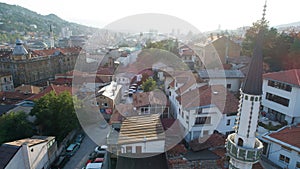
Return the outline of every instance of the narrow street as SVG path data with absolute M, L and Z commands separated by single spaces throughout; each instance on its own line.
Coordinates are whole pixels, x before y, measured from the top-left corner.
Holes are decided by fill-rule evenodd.
M 64 167 L 64 169 L 82 169 L 85 165 L 85 164 L 88 159 L 89 155 L 94 149 L 97 145 L 86 135 L 80 147 L 76 153 L 70 159 L 66 164 Z
M 91 126 L 86 126 L 84 127 L 85 133 L 86 131 L 85 137 L 82 142 L 80 147 L 76 153 L 70 159 L 66 164 L 64 167 L 64 169 L 82 169 L 87 161 L 89 157 L 89 154 L 94 151 L 95 148 L 99 145 L 105 144 L 106 138 L 106 136 L 110 128 L 108 125 L 106 128 L 100 128 L 99 125 L 89 125 Z

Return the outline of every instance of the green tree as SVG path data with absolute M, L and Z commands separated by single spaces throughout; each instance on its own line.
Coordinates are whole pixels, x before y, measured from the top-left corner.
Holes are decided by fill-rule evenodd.
M 31 137 L 33 134 L 34 136 L 34 125 L 30 122 L 27 119 L 28 115 L 23 112 L 11 112 L 0 117 L 0 144 L 2 144 L 4 142 L 12 141 L 16 140 Z
M 147 80 L 143 82 L 142 87 L 143 91 L 146 92 L 152 91 L 156 89 L 157 88 L 156 81 L 152 78 L 148 78 Z
M 39 129 L 40 134 L 45 135 L 55 135 L 58 141 L 62 141 L 68 133 L 79 126 L 79 123 L 75 111 L 73 102 L 73 98 L 69 92 L 64 92 L 58 95 L 57 96 L 54 92 L 50 92 L 50 93 L 44 96 L 35 102 L 35 106 L 31 111 L 31 115 L 36 115 L 36 120 L 35 122 Z

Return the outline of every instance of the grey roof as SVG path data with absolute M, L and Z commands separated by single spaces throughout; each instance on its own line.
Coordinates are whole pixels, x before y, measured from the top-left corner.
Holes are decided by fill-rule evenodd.
M 252 59 L 249 67 L 248 72 L 243 85 L 242 88 L 243 93 L 254 95 L 261 95 L 262 93 L 262 83 L 263 63 L 263 55 L 262 51 L 263 37 L 263 32 L 264 31 L 260 30 L 257 37 L 255 47 L 253 53 Z
M 5 113 L 6 113 L 10 110 L 18 106 L 14 105 L 0 105 L 0 116 Z
M 220 78 L 244 78 L 244 74 L 239 70 L 215 70 L 212 69 L 208 70 L 201 70 L 198 72 L 200 77 L 203 79 Z
M 14 157 L 18 150 L 19 150 L 20 146 L 16 146 L 3 144 L 3 145 L 0 146 L 0 168 L 3 169 L 7 166 L 13 157 Z
M 191 151 L 188 151 L 184 156 L 187 160 L 191 161 L 204 160 L 216 160 L 220 159 L 220 156 L 216 155 L 216 154 L 209 150 L 204 150 L 195 152 Z
M 148 157 L 142 158 L 140 156 L 144 154 L 136 154 L 136 158 L 132 158 L 121 156 L 118 157 L 116 169 L 168 169 L 168 166 L 166 157 L 165 153 L 161 153 L 163 154 L 154 155 L 156 154 L 150 155 L 152 154 L 147 154 Z M 133 153 L 132 155 L 134 155 Z
M 13 55 L 24 55 L 28 54 L 28 53 L 24 46 L 23 47 L 23 42 L 20 40 L 16 40 L 16 44 L 13 50 Z

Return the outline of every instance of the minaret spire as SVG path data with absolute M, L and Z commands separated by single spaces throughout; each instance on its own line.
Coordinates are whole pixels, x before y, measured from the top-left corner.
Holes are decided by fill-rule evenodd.
M 265 23 L 266 22 L 265 17 L 266 13 L 267 1 L 268 0 L 265 0 L 265 2 L 263 10 L 262 19 L 261 18 L 262 23 Z
M 241 91 L 240 103 L 238 111 L 236 124 L 235 133 L 228 135 L 227 140 L 226 147 L 227 153 L 230 157 L 229 168 L 232 169 L 252 169 L 252 165 L 259 161 L 263 149 L 263 145 L 256 137 L 257 126 L 260 109 L 260 102 L 262 94 L 262 84 L 263 62 L 263 52 L 262 52 L 264 29 L 263 27 L 266 21 L 265 19 L 266 3 L 265 3 L 263 11 L 263 15 L 261 21 L 261 25 L 259 28 L 258 34 L 256 39 L 252 57 L 251 62 L 249 66 L 248 72 L 243 84 Z

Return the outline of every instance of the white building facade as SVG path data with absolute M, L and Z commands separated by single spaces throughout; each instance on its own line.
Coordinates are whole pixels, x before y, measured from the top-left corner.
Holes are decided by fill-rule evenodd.
M 284 71 L 264 74 L 263 87 L 263 92 L 262 103 L 263 109 L 265 113 L 264 116 L 271 120 L 289 124 L 295 124 L 300 123 L 300 80 L 296 80 L 300 78 L 300 69 L 295 69 L 291 70 Z

